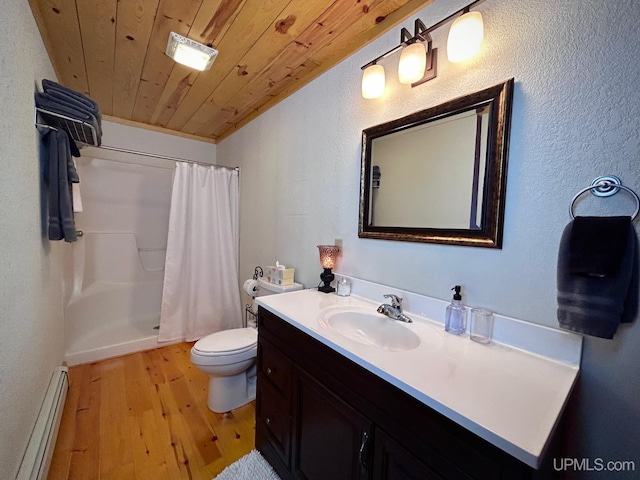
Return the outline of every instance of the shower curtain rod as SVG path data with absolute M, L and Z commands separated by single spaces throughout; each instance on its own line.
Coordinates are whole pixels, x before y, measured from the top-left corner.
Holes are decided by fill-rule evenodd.
M 163 155 L 137 151 L 123 148 L 110 146 L 106 145 L 102 145 L 98 147 L 92 146 L 92 148 L 96 148 L 113 151 L 144 156 L 153 158 L 157 158 L 177 162 L 181 162 L 202 165 L 207 166 L 211 166 L 233 170 L 239 171 L 241 167 L 233 167 L 222 165 L 213 164 L 192 160 L 184 159 L 168 156 Z

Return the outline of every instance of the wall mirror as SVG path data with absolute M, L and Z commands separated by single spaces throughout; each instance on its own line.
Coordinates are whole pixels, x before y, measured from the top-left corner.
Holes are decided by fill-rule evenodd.
M 496 248 L 501 248 L 503 223 L 510 121 L 514 81 L 511 79 L 500 84 L 403 117 L 399 119 L 365 129 L 362 136 L 362 154 L 359 229 L 359 237 L 405 241 L 438 243 Z

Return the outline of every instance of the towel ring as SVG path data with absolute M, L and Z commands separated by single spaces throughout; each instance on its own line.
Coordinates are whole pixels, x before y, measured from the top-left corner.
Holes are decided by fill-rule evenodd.
M 631 217 L 632 221 L 636 219 L 640 210 L 640 199 L 634 190 L 623 185 L 618 177 L 614 176 L 602 176 L 593 180 L 591 185 L 580 190 L 573 198 L 570 205 L 570 215 L 573 220 L 575 217 L 573 211 L 575 203 L 582 194 L 589 191 L 597 196 L 604 197 L 613 195 L 619 191 L 619 189 L 623 189 L 633 196 L 636 202 L 636 208 Z

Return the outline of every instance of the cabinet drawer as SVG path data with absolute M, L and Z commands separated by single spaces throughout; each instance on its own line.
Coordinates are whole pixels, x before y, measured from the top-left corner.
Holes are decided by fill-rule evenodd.
M 268 380 L 275 389 L 282 395 L 288 403 L 291 397 L 291 385 L 293 368 L 292 363 L 287 356 L 283 354 L 280 350 L 261 337 L 258 348 L 258 361 L 259 369 L 263 377 Z
M 261 437 L 265 436 L 269 438 L 271 444 L 287 466 L 289 465 L 290 440 L 291 436 L 291 415 L 281 395 L 261 376 L 256 405 L 257 408 L 256 415 L 258 422 L 257 431 L 257 435 Z

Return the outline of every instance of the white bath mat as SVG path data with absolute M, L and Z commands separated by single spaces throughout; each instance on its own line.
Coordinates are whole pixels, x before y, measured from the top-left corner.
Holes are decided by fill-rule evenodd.
M 281 480 L 270 465 L 261 455 L 256 449 L 252 451 L 224 469 L 220 474 L 216 476 L 213 480 Z

